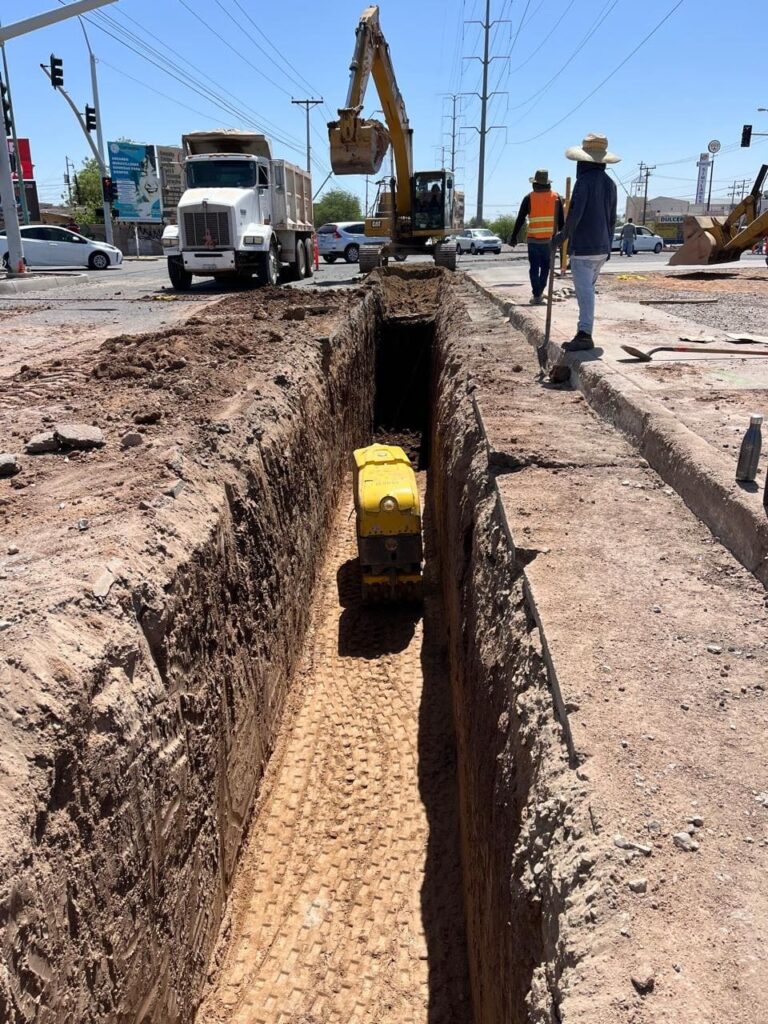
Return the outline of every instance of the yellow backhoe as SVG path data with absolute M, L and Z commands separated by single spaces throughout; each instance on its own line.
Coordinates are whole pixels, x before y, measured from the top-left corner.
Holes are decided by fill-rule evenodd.
M 739 260 L 743 252 L 750 250 L 760 238 L 768 234 L 768 209 L 758 215 L 758 207 L 764 181 L 768 172 L 768 165 L 763 164 L 751 192 L 731 212 L 727 218 L 705 216 L 697 217 L 686 217 L 683 223 L 683 246 L 672 255 L 669 265 L 711 265 Z
M 455 270 L 456 264 L 456 246 L 443 241 L 452 230 L 454 176 L 447 170 L 413 172 L 412 135 L 403 99 L 397 84 L 388 46 L 380 27 L 378 5 L 365 8 L 358 25 L 346 106 L 339 110 L 339 121 L 329 122 L 331 165 L 335 174 L 376 175 L 391 143 L 393 150 L 396 176 L 391 177 L 379 194 L 375 215 L 365 219 L 365 235 L 371 238 L 390 237 L 387 245 L 365 244 L 360 247 L 360 269 L 364 274 L 386 262 L 389 257 L 403 258 L 409 254 L 432 253 L 436 264 Z M 372 74 L 387 123 L 361 117 L 366 89 Z

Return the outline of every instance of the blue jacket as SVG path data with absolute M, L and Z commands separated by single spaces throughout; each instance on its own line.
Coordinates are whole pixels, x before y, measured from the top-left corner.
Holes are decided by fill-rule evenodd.
M 610 254 L 617 213 L 617 187 L 607 173 L 605 165 L 579 161 L 577 165 L 577 178 L 565 224 L 564 232 L 569 241 L 570 251 L 573 256 L 602 255 Z

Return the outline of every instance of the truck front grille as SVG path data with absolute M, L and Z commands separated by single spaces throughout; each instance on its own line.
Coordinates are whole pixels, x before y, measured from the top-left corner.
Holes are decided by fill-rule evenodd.
M 231 242 L 228 212 L 207 211 L 199 212 L 184 212 L 184 248 L 220 248 L 229 246 Z

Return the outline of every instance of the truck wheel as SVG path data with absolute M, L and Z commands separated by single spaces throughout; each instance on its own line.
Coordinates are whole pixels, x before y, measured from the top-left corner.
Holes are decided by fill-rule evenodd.
M 310 279 L 314 273 L 314 252 L 312 238 L 306 238 L 304 242 L 306 257 L 306 276 Z
M 359 262 L 360 247 L 354 243 L 347 246 L 344 252 L 344 258 L 347 263 L 351 264 Z
M 260 284 L 264 286 L 277 286 L 279 279 L 280 270 L 277 249 L 273 241 L 267 254 L 262 255 L 258 271 Z
M 307 263 L 305 246 L 302 239 L 297 239 L 295 247 L 295 261 L 291 264 L 292 278 L 297 281 L 304 279 L 307 275 Z
M 172 287 L 178 291 L 186 291 L 190 289 L 192 284 L 192 274 L 186 270 L 180 263 L 178 257 L 168 257 L 168 269 L 169 277 Z

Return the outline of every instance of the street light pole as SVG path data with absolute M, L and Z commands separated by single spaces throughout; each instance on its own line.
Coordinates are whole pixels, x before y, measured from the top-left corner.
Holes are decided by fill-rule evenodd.
M 3 210 L 8 248 L 8 273 L 13 276 L 24 273 L 23 250 L 15 199 L 10 160 L 7 144 L 0 145 L 0 196 L 4 201 Z M 112 3 L 117 0 L 78 0 L 74 3 L 0 28 L 0 44 L 9 40 Z
M 19 195 L 24 223 L 27 226 L 30 222 L 30 217 L 26 195 L 26 191 L 22 165 L 19 150 L 16 126 L 16 120 L 12 97 L 6 50 L 4 43 L 0 43 L 0 49 L 2 49 L 4 79 L 11 111 L 11 132 L 16 160 L 17 179 L 19 186 Z

